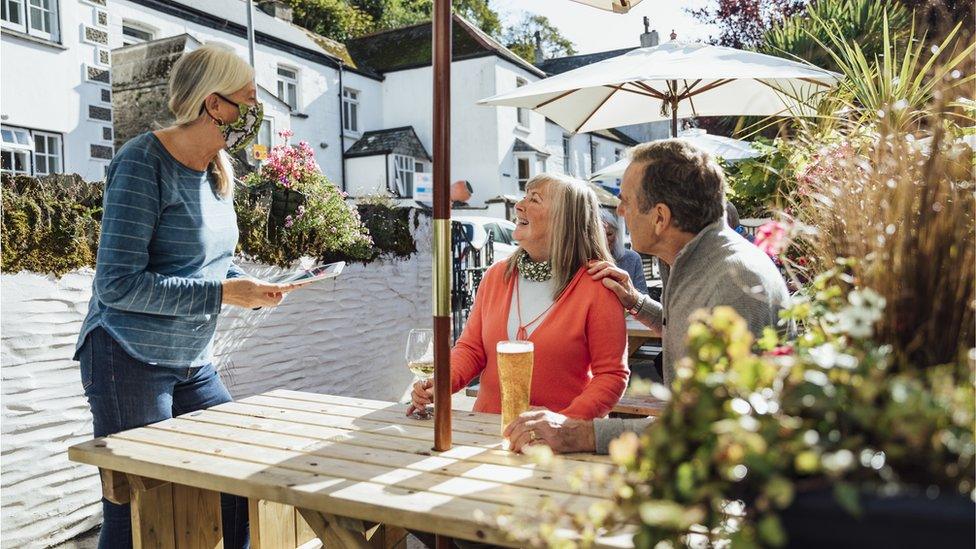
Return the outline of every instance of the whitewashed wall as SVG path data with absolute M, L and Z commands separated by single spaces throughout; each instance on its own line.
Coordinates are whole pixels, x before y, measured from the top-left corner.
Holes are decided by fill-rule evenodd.
M 83 269 L 58 279 L 32 273 L 0 274 L 0 344 L 0 400 L 2 452 L 2 548 L 40 548 L 53 546 L 100 524 L 100 485 L 93 467 L 68 462 L 65 449 L 92 436 L 90 413 L 80 385 L 78 363 L 71 360 L 75 342 L 91 296 L 92 269 Z M 350 263 L 339 280 L 322 282 L 292 294 L 276 309 L 256 311 L 226 308 L 217 329 L 216 362 L 233 396 L 239 398 L 278 387 L 393 400 L 404 398 L 412 379 L 402 359 L 408 329 L 429 326 L 431 313 L 430 219 L 423 215 L 415 235 L 420 252 L 406 260 L 383 260 L 366 265 Z M 272 267 L 244 263 L 242 268 L 257 276 L 278 272 Z

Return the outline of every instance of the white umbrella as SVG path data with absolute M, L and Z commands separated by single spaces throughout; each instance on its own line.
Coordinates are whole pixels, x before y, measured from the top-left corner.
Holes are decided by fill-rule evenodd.
M 840 79 L 840 75 L 811 65 L 768 55 L 711 45 L 673 41 L 658 46 L 635 49 L 628 53 L 522 86 L 513 91 L 482 100 L 479 104 L 517 107 L 533 109 L 570 131 L 583 132 L 672 119 L 672 135 L 676 135 L 679 105 L 683 116 L 707 116 L 812 114 L 804 103 L 814 95 L 835 85 Z
M 618 13 L 626 13 L 643 0 L 573 0 L 579 3 Z
M 761 156 L 760 152 L 753 148 L 750 142 L 715 135 L 707 134 L 706 130 L 697 128 L 683 131 L 677 138 L 687 141 L 712 156 L 721 158 L 727 161 L 733 162 Z M 593 173 L 589 179 L 593 180 L 614 179 L 621 178 L 630 162 L 629 158 L 624 158 Z

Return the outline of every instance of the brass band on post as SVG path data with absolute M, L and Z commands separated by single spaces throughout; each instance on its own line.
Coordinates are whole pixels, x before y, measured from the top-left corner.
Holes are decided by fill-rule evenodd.
M 451 219 L 433 219 L 433 226 L 433 304 L 433 316 L 447 317 L 451 315 L 451 287 L 452 283 L 451 254 Z

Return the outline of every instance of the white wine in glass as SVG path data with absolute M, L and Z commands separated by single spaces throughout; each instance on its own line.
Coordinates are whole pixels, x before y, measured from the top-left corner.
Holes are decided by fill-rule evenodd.
M 417 381 L 426 381 L 432 378 L 434 374 L 433 333 L 432 329 L 412 329 L 408 334 L 406 350 L 406 360 L 408 368 L 414 375 Z M 411 416 L 415 419 L 431 419 L 432 415 L 429 409 L 416 410 Z

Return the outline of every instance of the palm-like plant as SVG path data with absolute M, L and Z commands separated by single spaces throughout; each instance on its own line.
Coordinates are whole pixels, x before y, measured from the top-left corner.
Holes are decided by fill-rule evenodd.
M 821 44 L 830 40 L 829 32 L 823 22 L 829 22 L 833 28 L 848 41 L 857 41 L 867 56 L 872 57 L 880 51 L 884 29 L 883 18 L 887 13 L 888 21 L 887 28 L 897 43 L 907 34 L 912 22 L 912 15 L 902 4 L 889 1 L 865 0 L 820 0 L 807 6 L 806 13 L 784 19 L 766 32 L 757 47 L 758 51 L 773 55 L 785 55 L 798 58 L 828 70 L 840 70 L 839 66 Z

